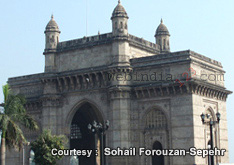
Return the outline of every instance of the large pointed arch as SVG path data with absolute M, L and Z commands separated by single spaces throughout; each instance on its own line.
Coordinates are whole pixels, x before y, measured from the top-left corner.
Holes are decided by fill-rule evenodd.
M 68 114 L 66 121 L 67 126 L 68 124 L 69 132 L 69 143 L 70 149 L 94 150 L 93 151 L 93 153 L 90 158 L 80 156 L 75 158 L 79 161 L 79 165 L 95 165 L 96 160 L 98 162 L 100 161 L 100 157 L 96 156 L 95 157 L 96 149 L 100 150 L 100 137 L 95 134 L 91 133 L 89 129 L 88 130 L 88 125 L 94 122 L 95 121 L 103 124 L 104 123 L 104 119 L 102 114 L 97 105 L 93 102 L 89 100 L 85 99 L 83 99 L 75 105 L 74 106 Z
M 86 99 L 83 99 L 76 103 L 71 109 L 68 114 L 66 118 L 66 122 L 65 122 L 67 127 L 69 127 L 71 124 L 73 118 L 78 109 L 83 105 L 88 103 L 89 104 L 90 104 L 94 111 L 96 116 L 97 116 L 98 120 L 98 121 L 103 123 L 105 121 L 105 117 L 102 111 L 101 110 L 101 109 L 95 102 L 85 98 Z

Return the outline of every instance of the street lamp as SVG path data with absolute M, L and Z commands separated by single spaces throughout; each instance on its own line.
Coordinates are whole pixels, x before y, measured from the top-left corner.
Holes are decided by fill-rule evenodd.
M 206 115 L 202 113 L 200 116 L 203 124 L 211 126 L 210 127 L 210 148 L 211 150 L 215 149 L 213 147 L 213 130 L 212 132 L 213 128 L 213 125 L 219 124 L 221 115 L 219 112 L 216 113 L 217 121 L 214 121 L 210 115 L 208 114 L 206 114 Z M 211 165 L 214 165 L 214 157 L 213 155 L 209 156 L 211 157 Z
M 93 121 L 93 124 L 88 124 L 88 128 L 94 135 L 97 134 L 101 136 L 101 165 L 105 165 L 104 154 L 104 135 L 106 130 L 108 130 L 110 123 L 108 119 L 103 126 L 102 123 L 98 123 L 95 121 Z M 95 140 L 95 150 L 96 148 L 96 138 Z M 95 159 L 95 165 L 96 163 L 96 157 Z

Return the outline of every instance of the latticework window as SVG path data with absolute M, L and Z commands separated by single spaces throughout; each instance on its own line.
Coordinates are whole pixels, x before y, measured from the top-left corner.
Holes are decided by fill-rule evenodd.
M 82 135 L 80 129 L 77 124 L 72 124 L 71 127 L 71 139 L 81 139 L 82 137 Z
M 152 110 L 146 115 L 145 122 L 145 128 L 151 129 L 156 128 L 166 128 L 167 122 L 166 123 L 166 118 L 162 111 L 158 110 Z

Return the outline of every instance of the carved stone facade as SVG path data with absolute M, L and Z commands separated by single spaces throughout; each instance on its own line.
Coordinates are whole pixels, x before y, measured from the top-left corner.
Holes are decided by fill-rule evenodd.
M 162 21 L 156 32 L 156 43 L 152 43 L 141 38 L 128 34 L 128 16 L 120 1 L 112 15 L 113 32 L 69 41 L 59 42 L 60 31 L 53 17 L 46 27 L 46 47 L 44 52 L 45 58 L 45 73 L 12 78 L 8 81 L 13 91 L 25 95 L 27 99 L 26 109 L 38 121 L 40 128 L 39 132 L 25 133 L 29 141 L 33 141 L 41 130 L 47 128 L 51 129 L 53 134 L 63 134 L 70 138 L 72 122 L 77 113 L 82 113 L 89 121 L 95 120 L 103 123 L 106 120 L 110 120 L 110 127 L 106 134 L 106 146 L 113 148 L 145 147 L 152 150 L 155 141 L 161 143 L 163 149 L 188 149 L 192 147 L 206 149 L 210 134 L 200 120 L 200 113 L 211 113 L 214 119 L 216 111 L 221 113 L 221 123 L 214 130 L 214 144 L 219 148 L 227 149 L 225 156 L 215 158 L 216 163 L 225 163 L 229 162 L 228 153 L 227 124 L 226 115 L 226 98 L 231 92 L 225 89 L 223 81 L 217 78 L 223 77 L 224 73 L 221 63 L 189 50 L 176 52 L 170 52 L 169 41 L 169 33 Z M 112 165 L 126 164 L 139 165 L 152 165 L 152 157 L 142 156 L 126 157 L 107 157 L 107 164 Z M 176 165 L 207 164 L 207 158 L 187 156 L 164 157 L 164 165 Z M 7 165 L 20 164 L 23 160 L 22 153 L 7 152 Z M 27 165 L 30 155 L 30 148 L 25 146 L 25 160 Z M 69 158 L 65 157 L 59 164 L 69 164 Z M 166 47 L 162 47 L 164 43 L 158 40 L 166 38 Z M 71 141 L 66 145 L 71 147 Z M 75 133 L 79 133 L 78 127 Z

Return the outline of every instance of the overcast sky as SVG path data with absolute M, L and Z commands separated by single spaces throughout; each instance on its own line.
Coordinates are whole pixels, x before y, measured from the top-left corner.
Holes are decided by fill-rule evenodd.
M 111 23 L 110 18 L 113 10 L 117 3 L 117 0 L 86 0 L 71 0 L 67 1 L 61 0 L 52 0 L 28 1 L 24 0 L 18 1 L 15 0 L 7 1 L 0 0 L 0 59 L 1 63 L 0 78 L 0 84 L 4 85 L 9 77 L 19 76 L 43 72 L 44 68 L 44 56 L 42 55 L 44 48 L 44 30 L 46 25 L 50 19 L 52 13 L 61 30 L 60 41 L 68 40 L 82 37 L 86 35 L 86 18 L 88 23 L 87 31 L 89 35 L 95 35 L 99 32 L 104 33 L 111 32 Z M 232 49 L 234 46 L 234 0 L 151 0 L 144 1 L 128 0 L 121 0 L 129 16 L 129 33 L 141 37 L 150 41 L 155 42 L 154 35 L 162 17 L 171 34 L 170 42 L 171 51 L 177 51 L 190 49 L 211 58 L 221 62 L 226 73 L 225 82 L 227 89 L 234 91 L 234 78 L 233 74 L 234 58 L 234 54 Z M 233 123 L 234 113 L 233 109 L 234 105 L 234 96 L 232 95 L 227 98 L 227 107 L 229 139 L 230 162 L 234 163 L 234 130 Z M 0 91 L 0 102 L 3 101 L 2 89 Z M 88 6 L 87 18 L 86 16 L 86 2 Z

